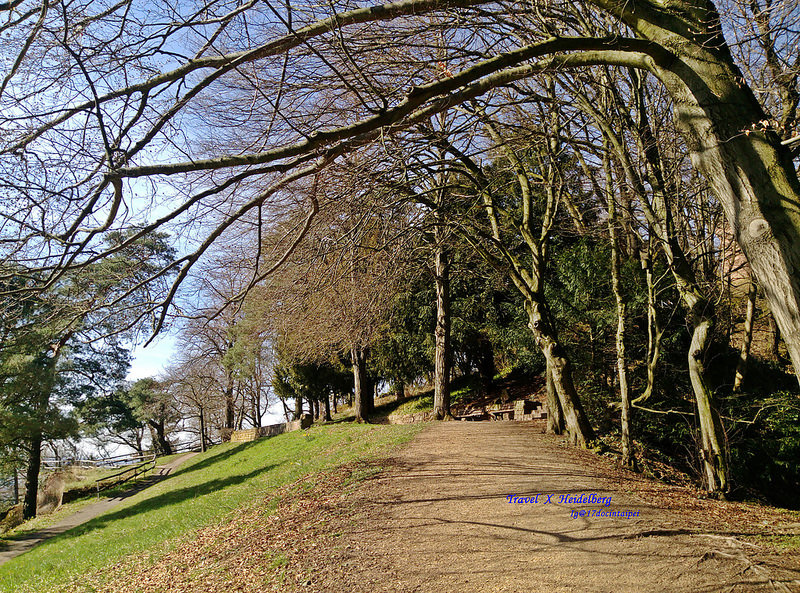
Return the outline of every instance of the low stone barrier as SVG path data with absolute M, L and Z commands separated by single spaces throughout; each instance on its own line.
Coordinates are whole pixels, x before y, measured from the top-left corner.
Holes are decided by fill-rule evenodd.
M 387 418 L 390 424 L 407 424 L 431 421 L 435 419 L 434 412 L 419 412 L 405 415 L 391 415 Z
M 313 418 L 308 414 L 303 414 L 300 420 L 254 428 L 232 431 L 230 437 L 230 442 L 250 442 L 260 438 L 275 436 L 287 432 L 308 428 L 313 424 Z

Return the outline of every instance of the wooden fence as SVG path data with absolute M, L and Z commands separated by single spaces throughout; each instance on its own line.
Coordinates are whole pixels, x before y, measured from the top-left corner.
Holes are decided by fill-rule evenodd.
M 100 492 L 112 487 L 120 485 L 129 481 L 155 468 L 156 456 L 154 453 L 148 460 L 138 465 L 126 468 L 126 469 L 113 475 L 102 478 L 95 481 L 97 496 L 99 497 Z

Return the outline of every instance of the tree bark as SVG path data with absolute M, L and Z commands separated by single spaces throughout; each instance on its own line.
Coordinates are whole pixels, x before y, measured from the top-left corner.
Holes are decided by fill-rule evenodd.
M 606 177 L 608 220 L 611 250 L 611 282 L 616 304 L 617 318 L 616 346 L 617 360 L 617 369 L 621 406 L 620 426 L 621 430 L 622 464 L 628 467 L 634 467 L 634 458 L 632 452 L 630 430 L 630 417 L 631 409 L 628 382 L 625 343 L 627 304 L 621 287 L 620 270 L 621 264 L 619 240 L 617 231 L 616 198 L 614 194 L 611 170 L 608 157 L 604 156 L 603 161 Z
M 723 496 L 728 491 L 728 468 L 723 443 L 724 433 L 713 395 L 705 380 L 704 358 L 707 341 L 713 326 L 713 320 L 696 310 L 691 313 L 693 330 L 688 359 L 690 378 L 694 390 L 701 435 L 701 455 L 708 491 Z
M 746 314 L 744 325 L 744 333 L 735 375 L 733 390 L 735 393 L 740 392 L 747 373 L 747 366 L 752 342 L 753 328 L 757 290 L 757 285 L 754 279 L 751 277 L 749 285 Z
M 332 422 L 330 399 L 331 395 L 329 391 L 324 394 L 324 420 L 328 422 Z
M 29 443 L 29 458 L 26 471 L 25 492 L 23 503 L 23 520 L 28 520 L 36 517 L 37 510 L 38 490 L 38 480 L 40 471 L 41 463 L 42 430 L 38 428 L 31 436 Z
M 435 259 L 435 279 L 437 314 L 435 332 L 435 371 L 433 413 L 437 420 L 452 419 L 450 408 L 450 380 L 451 366 L 450 317 L 449 272 L 450 265 L 449 256 L 442 246 L 436 248 Z
M 769 120 L 750 88 L 746 86 L 725 42 L 718 13 L 710 2 L 699 5 L 680 19 L 665 20 L 659 9 L 640 6 L 622 5 L 604 0 L 597 2 L 618 14 L 634 31 L 668 49 L 675 57 L 669 61 L 654 60 L 652 70 L 666 87 L 674 102 L 676 123 L 687 145 L 694 166 L 707 180 L 721 204 L 738 243 L 747 258 L 756 279 L 761 286 L 783 336 L 797 376 L 800 382 L 800 236 L 800 185 L 789 148 L 781 144 L 779 136 L 761 123 Z
M 151 433 L 153 437 L 153 445 L 157 455 L 159 456 L 166 455 L 170 455 L 173 453 L 171 445 L 166 437 L 166 432 L 164 422 L 152 421 L 152 419 L 149 423 L 151 429 Z
M 772 334 L 772 337 L 770 345 L 770 351 L 772 359 L 777 363 L 780 363 L 781 359 L 780 354 L 780 331 L 775 320 L 775 319 L 770 310 L 769 323 Z
M 206 439 L 204 411 L 202 405 L 199 410 L 200 432 L 201 448 L 201 452 L 206 452 Z
M 352 345 L 351 352 L 352 367 L 354 379 L 354 399 L 353 406 L 355 414 L 355 420 L 358 422 L 366 422 L 369 415 L 373 410 L 374 405 L 373 390 L 367 377 L 366 364 L 368 353 L 367 349 Z
M 225 428 L 232 429 L 235 427 L 235 418 L 234 393 L 234 381 L 231 371 L 227 371 L 227 381 L 224 396 L 225 394 Z
M 641 256 L 641 265 L 645 272 L 648 296 L 647 322 L 648 338 L 646 361 L 647 373 L 647 381 L 645 389 L 640 396 L 631 401 L 632 406 L 646 401 L 653 395 L 655 388 L 655 374 L 660 353 L 661 339 L 663 335 L 663 330 L 659 324 L 656 306 L 656 292 L 652 267 L 652 259 L 649 245 L 648 253 Z
M 138 455 L 142 455 L 144 451 L 143 444 L 143 439 L 144 433 L 137 428 L 134 433 L 135 445 L 135 449 Z
M 548 431 L 554 434 L 561 435 L 564 430 L 564 418 L 560 403 L 556 390 L 552 372 L 549 363 L 547 363 L 546 372 L 546 393 L 548 409 Z
M 707 300 L 697 282 L 695 273 L 676 235 L 674 222 L 668 198 L 678 191 L 662 167 L 662 161 L 657 140 L 650 125 L 640 85 L 636 97 L 638 116 L 638 141 L 643 150 L 648 180 L 652 190 L 652 203 L 642 181 L 633 170 L 627 151 L 601 116 L 594 116 L 624 168 L 631 186 L 639 193 L 644 211 L 650 225 L 652 234 L 659 242 L 687 313 L 689 325 L 692 329 L 692 341 L 688 352 L 689 373 L 698 412 L 701 434 L 701 452 L 708 489 L 711 493 L 723 495 L 728 486 L 728 472 L 725 454 L 722 445 L 724 438 L 721 421 L 713 400 L 713 395 L 706 382 L 704 360 L 707 344 L 713 324 L 713 304 Z
M 529 319 L 529 326 L 533 333 L 538 346 L 544 354 L 563 415 L 570 441 L 575 445 L 585 447 L 595 436 L 574 385 L 570 360 L 557 338 L 548 314 L 540 303 L 525 302 Z
M 299 395 L 295 397 L 295 405 L 293 413 L 293 420 L 299 420 L 303 412 L 303 397 Z

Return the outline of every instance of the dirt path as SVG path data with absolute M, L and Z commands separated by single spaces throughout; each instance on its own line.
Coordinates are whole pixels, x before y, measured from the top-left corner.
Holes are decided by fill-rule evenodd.
M 495 423 L 449 423 L 432 425 L 403 450 L 390 472 L 360 488 L 360 510 L 337 548 L 341 556 L 335 564 L 320 571 L 308 589 L 328 591 L 465 592 L 711 592 L 800 591 L 800 559 L 782 557 L 775 565 L 766 552 L 738 539 L 740 531 L 696 529 L 706 516 L 691 517 L 665 510 L 670 505 L 669 494 L 648 504 L 635 494 L 637 478 L 625 472 L 612 473 L 595 455 L 564 446 L 559 440 L 526 423 L 501 422 Z M 610 506 L 561 502 L 561 496 L 592 495 L 611 498 Z M 629 511 L 639 516 L 572 518 L 572 511 Z M 527 503 L 508 503 L 509 495 L 529 498 Z
M 0 565 L 28 551 L 37 545 L 50 538 L 65 532 L 94 518 L 117 506 L 124 500 L 150 486 L 164 479 L 176 468 L 196 454 L 197 453 L 187 453 L 162 466 L 156 466 L 154 473 L 135 484 L 129 489 L 115 497 L 101 500 L 85 507 L 48 528 L 25 534 L 16 539 L 9 541 L 8 547 L 0 551 Z

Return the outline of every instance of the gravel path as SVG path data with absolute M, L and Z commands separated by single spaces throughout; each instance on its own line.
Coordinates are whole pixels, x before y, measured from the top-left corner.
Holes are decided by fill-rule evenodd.
M 162 466 L 157 466 L 155 473 L 133 485 L 130 489 L 115 497 L 101 500 L 85 507 L 48 528 L 26 534 L 9 542 L 8 547 L 0 551 L 0 565 L 28 551 L 37 545 L 50 538 L 65 532 L 94 518 L 115 507 L 127 498 L 164 479 L 177 467 L 195 455 L 197 453 L 187 453 Z
M 487 592 L 712 592 L 800 591 L 800 562 L 790 570 L 752 559 L 749 546 L 732 531 L 708 533 L 687 527 L 686 517 L 665 510 L 658 501 L 646 505 L 634 494 L 636 478 L 623 479 L 626 471 L 613 476 L 594 454 L 573 449 L 529 423 L 475 423 L 453 422 L 432 425 L 401 451 L 393 469 L 362 488 L 362 508 L 345 537 L 340 567 L 311 587 L 323 591 L 372 591 L 457 593 Z M 571 502 L 569 497 L 591 496 L 610 497 L 610 506 Z M 629 517 L 580 517 L 581 512 L 631 512 Z M 509 496 L 528 498 L 527 502 L 509 502 Z

